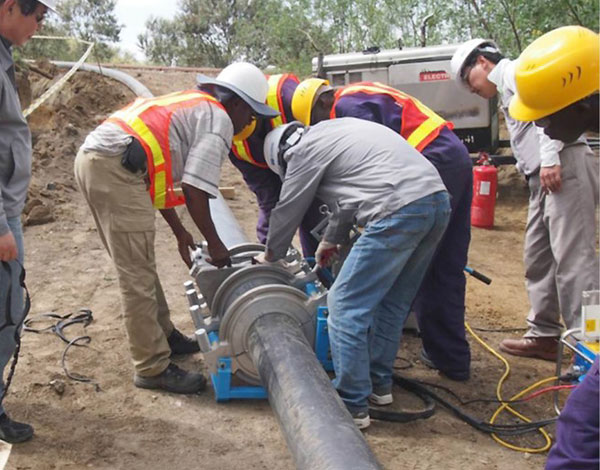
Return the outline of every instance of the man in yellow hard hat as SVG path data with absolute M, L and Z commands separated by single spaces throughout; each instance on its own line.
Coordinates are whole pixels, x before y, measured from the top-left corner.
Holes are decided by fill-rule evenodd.
M 581 291 L 598 289 L 598 257 L 596 251 L 595 211 L 598 195 L 598 159 L 583 139 L 568 143 L 552 140 L 534 123 L 514 119 L 509 113 L 508 108 L 516 92 L 515 77 L 515 62 L 503 56 L 496 44 L 488 39 L 471 39 L 458 48 L 451 61 L 451 73 L 460 85 L 486 99 L 499 95 L 501 108 L 505 116 L 512 149 L 519 169 L 527 178 L 530 194 L 524 252 L 526 286 L 531 308 L 527 317 L 528 329 L 523 338 L 506 338 L 500 344 L 500 349 L 507 354 L 556 361 L 559 338 L 565 326 L 569 329 L 581 327 Z M 549 91 L 540 88 L 541 94 Z
M 537 39 L 523 51 L 515 66 L 515 78 L 517 93 L 508 108 L 511 116 L 522 121 L 535 121 L 536 125 L 543 127 L 546 134 L 552 138 L 567 142 L 575 141 L 585 131 L 599 132 L 599 78 L 600 40 L 597 34 L 580 26 L 567 26 L 553 30 Z M 549 454 L 545 470 L 557 470 L 567 468 L 598 469 L 599 442 L 598 423 L 599 412 L 598 357 L 595 362 L 584 380 L 570 395 L 560 415 L 556 431 L 556 441 Z
M 516 62 L 515 71 L 515 80 L 517 92 L 510 105 L 509 110 L 511 116 L 521 121 L 534 121 L 549 137 L 566 142 L 573 142 L 586 131 L 599 132 L 599 84 L 600 38 L 595 32 L 580 26 L 565 26 L 546 33 L 526 48 Z

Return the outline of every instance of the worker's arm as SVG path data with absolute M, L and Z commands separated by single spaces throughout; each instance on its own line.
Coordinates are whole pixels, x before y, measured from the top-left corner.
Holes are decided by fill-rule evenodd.
M 211 216 L 209 202 L 209 195 L 204 191 L 183 182 L 182 187 L 184 194 L 187 208 L 193 220 L 205 239 L 208 245 L 208 250 L 210 257 L 209 262 L 217 267 L 221 267 L 231 264 L 229 252 L 221 240 L 217 233 Z
M 202 234 L 208 245 L 209 262 L 216 266 L 221 267 L 230 264 L 229 252 L 217 234 L 210 212 L 209 198 L 216 198 L 219 194 L 218 184 L 220 179 L 221 166 L 231 147 L 233 132 L 233 126 L 231 120 L 224 109 L 208 102 L 195 107 L 188 117 L 189 122 L 194 126 L 187 136 L 189 140 L 189 149 L 185 162 L 182 180 L 182 188 L 185 198 L 187 208 L 194 222 Z
M 170 227 L 177 240 L 179 254 L 188 267 L 191 267 L 192 263 L 189 249 L 194 250 L 196 247 L 192 235 L 185 229 L 175 209 L 168 209 L 160 210 L 161 215 Z
M 317 191 L 326 168 L 315 161 L 305 158 L 301 155 L 293 155 L 289 160 L 285 180 L 282 186 L 279 200 L 276 206 L 271 212 L 265 259 L 270 262 L 277 261 L 285 256 L 295 233 L 308 209 L 315 198 Z M 290 152 L 294 152 L 293 148 Z
M 561 189 L 562 183 L 562 177 L 560 157 L 559 152 L 563 149 L 564 145 L 562 142 L 550 139 L 544 132 L 542 128 L 535 126 L 540 146 L 540 158 L 541 162 L 540 175 L 540 182 L 543 190 L 547 193 L 557 192 Z

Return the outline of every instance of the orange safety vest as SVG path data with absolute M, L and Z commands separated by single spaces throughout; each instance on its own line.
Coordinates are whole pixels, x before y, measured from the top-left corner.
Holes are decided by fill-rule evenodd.
M 283 124 L 287 123 L 283 102 L 282 92 L 281 91 L 283 86 L 286 81 L 291 79 L 298 83 L 298 78 L 292 74 L 280 74 L 268 76 L 268 83 L 269 86 L 266 103 L 275 110 L 279 111 L 280 115 L 270 120 L 273 129 Z M 242 141 L 234 141 L 232 148 L 234 155 L 239 159 L 261 168 L 268 169 L 267 163 L 257 161 L 253 156 L 247 140 Z
M 452 130 L 454 126 L 451 122 L 446 121 L 432 110 L 415 98 L 391 87 L 375 82 L 361 82 L 343 87 L 336 92 L 334 104 L 331 111 L 330 117 L 335 118 L 335 107 L 339 99 L 344 96 L 355 93 L 364 93 L 373 95 L 380 94 L 384 94 L 392 97 L 402 109 L 402 127 L 399 134 L 406 139 L 411 145 L 419 151 L 421 151 L 438 136 L 442 128 L 447 127 Z
M 138 140 L 146 152 L 148 173 L 150 181 L 150 194 L 154 207 L 158 209 L 165 209 L 184 204 L 185 200 L 183 196 L 176 194 L 173 184 L 169 130 L 172 116 L 175 111 L 193 107 L 203 102 L 211 102 L 222 108 L 217 99 L 207 93 L 196 90 L 189 90 L 152 98 L 138 98 L 130 105 L 116 112 L 109 117 L 106 122 L 112 122 L 120 126 L 124 131 Z

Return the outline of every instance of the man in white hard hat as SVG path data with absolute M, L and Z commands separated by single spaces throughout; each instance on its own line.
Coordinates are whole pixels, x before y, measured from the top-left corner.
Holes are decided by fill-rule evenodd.
M 87 137 L 75 160 L 75 174 L 77 182 L 93 214 L 100 237 L 115 265 L 120 288 L 124 317 L 135 374 L 134 385 L 141 388 L 157 388 L 176 393 L 195 393 L 204 389 L 206 381 L 202 374 L 182 370 L 169 360 L 172 354 L 187 354 L 199 351 L 197 343 L 176 330 L 170 319 L 169 309 L 157 274 L 154 250 L 154 209 L 158 209 L 171 228 L 177 240 L 179 253 L 187 265 L 192 265 L 188 248 L 194 248 L 194 241 L 177 216 L 174 206 L 185 204 L 194 222 L 207 242 L 211 263 L 220 267 L 230 264 L 229 253 L 215 230 L 208 202 L 210 198 L 217 197 L 221 166 L 230 149 L 233 135 L 239 132 L 257 116 L 270 118 L 279 114 L 265 104 L 268 87 L 264 74 L 251 63 L 235 63 L 225 68 L 216 79 L 202 78 L 202 90 L 195 89 L 148 99 L 139 99 L 111 116 Z
M 451 64 L 453 77 L 461 84 L 484 98 L 491 98 L 498 93 L 510 136 L 511 146 L 519 169 L 527 178 L 530 191 L 529 211 L 526 230 L 524 255 L 526 284 L 531 307 L 527 320 L 529 328 L 524 337 L 519 339 L 504 339 L 499 349 L 510 354 L 556 361 L 558 339 L 564 326 L 569 329 L 581 327 L 581 298 L 583 290 L 598 289 L 598 260 L 595 247 L 595 210 L 598 196 L 598 160 L 583 139 L 567 144 L 551 139 L 532 122 L 517 121 L 509 115 L 508 108 L 516 92 L 515 75 L 515 62 L 504 58 L 493 40 L 474 39 L 462 45 L 453 56 Z
M 12 443 L 22 442 L 30 439 L 33 435 L 33 426 L 11 420 L 2 406 L 5 390 L 2 378 L 5 367 L 14 353 L 26 312 L 24 308 L 24 294 L 19 280 L 23 272 L 24 251 L 21 217 L 31 176 L 31 135 L 26 121 L 22 113 L 16 86 L 15 68 L 12 56 L 12 46 L 23 46 L 40 27 L 48 10 L 54 11 L 57 2 L 53 0 L 0 0 L 0 118 L 2 122 L 0 129 L 0 262 L 0 344 L 0 439 Z
M 395 131 L 376 123 L 349 117 L 325 121 L 306 128 L 298 121 L 276 128 L 266 137 L 264 154 L 269 167 L 283 179 L 280 198 L 271 215 L 265 255 L 258 257 L 258 262 L 277 262 L 284 257 L 296 230 L 314 199 L 319 198 L 335 212 L 354 210 L 357 225 L 365 227 L 360 237 L 352 247 L 328 295 L 328 328 L 336 377 L 333 383 L 357 425 L 361 429 L 369 426 L 368 400 L 380 406 L 392 404 L 392 370 L 401 337 L 403 325 L 415 296 L 450 217 L 449 195 L 435 167 Z M 347 241 L 352 218 L 344 217 L 350 224 L 339 223 L 342 218 L 337 218 L 335 226 L 330 223 L 317 250 L 316 259 L 319 266 L 327 265 L 339 244 Z

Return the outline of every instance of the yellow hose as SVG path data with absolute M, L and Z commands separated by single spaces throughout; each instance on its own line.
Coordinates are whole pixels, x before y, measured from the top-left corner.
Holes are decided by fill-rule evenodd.
M 466 329 L 475 339 L 479 343 L 494 356 L 504 363 L 505 371 L 498 383 L 496 389 L 496 396 L 499 401 L 504 402 L 501 394 L 503 385 L 510 372 L 510 365 L 506 359 L 481 339 L 471 328 L 466 322 L 465 324 Z M 495 434 L 492 434 L 492 438 L 497 442 L 503 446 L 516 451 L 531 453 L 543 453 L 550 449 L 552 442 L 550 437 L 544 429 L 540 428 L 538 430 L 544 438 L 546 443 L 543 447 L 537 448 L 525 448 L 513 445 L 503 440 Z M 490 424 L 494 424 L 496 419 L 502 411 L 506 410 L 523 421 L 529 423 L 532 421 L 515 410 L 507 403 L 502 403 L 500 407 L 495 411 L 490 420 Z M 549 382 L 554 382 L 558 377 L 551 377 L 542 380 L 528 387 L 524 390 L 511 397 L 509 401 L 517 400 L 536 388 Z

